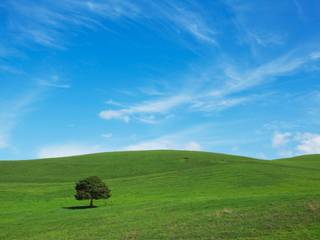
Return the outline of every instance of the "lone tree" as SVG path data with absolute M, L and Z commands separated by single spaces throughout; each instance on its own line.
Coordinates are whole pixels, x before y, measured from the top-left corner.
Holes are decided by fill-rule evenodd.
M 78 200 L 90 200 L 90 207 L 93 207 L 93 200 L 102 199 L 107 199 L 111 197 L 111 191 L 107 186 L 99 177 L 95 176 L 92 176 L 85 179 L 81 180 L 77 183 L 76 184 L 75 188 L 76 192 L 75 197 Z

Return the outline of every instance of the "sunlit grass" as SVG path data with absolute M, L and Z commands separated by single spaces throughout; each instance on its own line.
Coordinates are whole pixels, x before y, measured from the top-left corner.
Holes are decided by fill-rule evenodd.
M 0 229 L 0 239 L 212 239 L 320 239 L 320 159 L 318 155 L 296 159 L 269 161 L 264 161 L 220 154 L 180 151 L 147 151 L 140 152 L 106 153 L 69 158 L 32 161 L 14 161 L 0 162 Z M 89 209 L 76 207 L 88 205 L 88 201 L 77 201 L 73 198 L 75 182 L 83 177 L 97 175 L 104 179 L 113 192 L 112 198 L 107 201 L 96 201 L 97 208 Z

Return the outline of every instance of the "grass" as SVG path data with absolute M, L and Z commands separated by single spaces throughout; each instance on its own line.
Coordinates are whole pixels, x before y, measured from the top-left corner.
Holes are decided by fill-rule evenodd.
M 236 156 L 201 152 L 179 151 L 143 151 L 131 152 L 104 153 L 64 158 L 21 161 L 0 161 L 0 239 L 78 239 L 231 239 L 320 239 L 320 155 L 314 155 L 270 161 L 259 160 Z M 113 192 L 112 198 L 106 202 L 96 201 L 97 208 L 85 208 L 88 202 L 77 201 L 73 198 L 75 181 L 91 175 L 97 175 L 104 179 Z

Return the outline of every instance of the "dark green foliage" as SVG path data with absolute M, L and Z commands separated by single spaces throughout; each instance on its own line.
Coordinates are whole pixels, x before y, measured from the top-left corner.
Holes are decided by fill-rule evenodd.
M 111 196 L 111 192 L 108 188 L 107 186 L 99 177 L 95 176 L 91 176 L 78 182 L 75 187 L 76 192 L 75 197 L 78 200 L 90 200 L 90 206 L 93 206 L 93 200 L 102 199 L 107 199 Z

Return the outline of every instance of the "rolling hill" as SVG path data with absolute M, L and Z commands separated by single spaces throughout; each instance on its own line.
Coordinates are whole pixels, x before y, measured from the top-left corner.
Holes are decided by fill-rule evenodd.
M 160 151 L 149 151 L 101 153 L 80 156 L 50 159 L 15 161 L 0 161 L 0 239 L 91 239 L 239 239 L 320 239 L 320 155 L 313 155 L 269 161 L 230 155 L 202 152 L 158 150 Z M 88 204 L 74 200 L 74 185 L 77 180 L 92 175 L 97 175 L 104 179 L 113 191 L 113 197 L 106 202 L 96 201 L 98 208 L 90 209 L 78 209 L 73 207 Z

